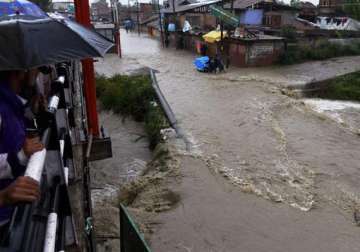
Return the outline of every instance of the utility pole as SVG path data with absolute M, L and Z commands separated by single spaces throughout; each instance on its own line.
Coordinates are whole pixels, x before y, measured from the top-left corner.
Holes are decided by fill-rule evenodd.
M 163 26 L 162 17 L 161 13 L 160 4 L 159 0 L 157 0 L 157 8 L 159 16 L 159 22 L 160 32 L 160 36 L 161 42 L 163 47 L 165 47 L 164 41 Z
M 116 0 L 111 0 L 111 7 L 113 16 L 114 30 L 114 39 L 116 48 L 116 52 L 121 59 L 121 51 L 120 32 L 119 18 L 118 7 L 118 1 Z
M 138 36 L 140 36 L 140 16 L 139 18 L 140 12 L 140 4 L 138 0 L 137 1 L 136 3 L 137 7 L 137 17 L 138 31 Z
M 220 49 L 222 55 L 223 49 L 223 43 L 224 45 L 223 40 L 223 35 L 224 23 L 222 19 L 220 19 L 220 26 L 221 34 Z M 222 0 L 222 8 L 224 8 L 224 0 Z
M 84 89 L 86 102 L 86 106 L 88 125 L 88 131 L 96 137 L 100 136 L 99 135 L 99 129 L 97 109 L 96 100 L 96 94 L 95 79 L 93 59 L 86 59 L 82 61 L 83 75 L 84 85 Z M 75 12 L 76 20 L 81 24 L 91 29 L 89 1 L 85 0 L 75 0 Z

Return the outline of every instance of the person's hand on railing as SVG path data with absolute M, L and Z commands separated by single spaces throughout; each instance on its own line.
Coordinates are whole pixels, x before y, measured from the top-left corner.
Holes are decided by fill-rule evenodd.
M 0 207 L 6 206 L 10 206 L 18 203 L 25 202 L 29 203 L 33 202 L 39 198 L 40 192 L 39 183 L 33 179 L 29 177 L 27 177 L 21 176 L 23 177 L 18 177 L 12 184 L 0 192 Z
M 41 151 L 44 147 L 44 146 L 41 142 L 39 137 L 35 137 L 33 138 L 26 138 L 24 144 L 23 149 L 24 153 L 28 158 L 33 154 L 36 152 Z

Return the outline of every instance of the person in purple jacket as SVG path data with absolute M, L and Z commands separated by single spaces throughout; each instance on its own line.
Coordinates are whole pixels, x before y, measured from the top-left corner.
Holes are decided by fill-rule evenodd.
M 28 159 L 35 152 L 40 151 L 43 147 L 39 139 L 26 137 L 24 111 L 26 101 L 17 95 L 21 90 L 22 84 L 25 79 L 25 72 L 21 71 L 4 71 L 0 73 L 0 163 L 0 232 L 2 226 L 6 225 L 10 218 L 15 204 L 22 202 L 33 202 L 39 197 L 39 184 L 31 178 L 22 176 L 24 172 Z

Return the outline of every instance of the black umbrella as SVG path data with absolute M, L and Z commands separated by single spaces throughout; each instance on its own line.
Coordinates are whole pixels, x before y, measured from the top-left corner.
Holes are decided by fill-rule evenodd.
M 16 14 L 14 15 L 0 15 L 0 70 L 6 70 L 27 69 L 74 59 L 81 59 L 95 57 L 102 57 L 114 44 L 98 33 L 68 19 L 57 17 L 57 18 L 46 15 L 23 15 Z

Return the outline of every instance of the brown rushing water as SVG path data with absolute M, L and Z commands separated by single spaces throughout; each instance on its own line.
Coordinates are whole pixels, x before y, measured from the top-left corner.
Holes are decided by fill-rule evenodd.
M 142 65 L 158 70 L 157 77 L 162 90 L 168 100 L 188 138 L 192 141 L 192 153 L 205 161 L 209 168 L 227 177 L 229 182 L 239 187 L 246 192 L 251 192 L 276 202 L 284 202 L 299 209 L 307 211 L 323 201 L 331 202 L 344 209 L 351 210 L 356 204 L 360 203 L 358 182 L 360 178 L 360 151 L 358 147 L 359 137 L 350 130 L 332 119 L 317 113 L 304 103 L 282 95 L 276 83 L 280 81 L 284 84 L 300 81 L 296 79 L 279 77 L 279 68 L 253 69 L 243 69 L 231 68 L 225 73 L 215 75 L 196 72 L 192 64 L 195 55 L 185 51 L 172 49 L 161 49 L 158 42 L 143 35 L 139 38 L 136 34 L 122 34 L 122 42 L 124 57 L 121 61 L 115 56 L 110 56 L 98 63 L 97 70 L 108 75 L 118 72 L 128 73 Z M 292 72 L 301 72 L 300 68 Z
M 357 58 L 336 59 L 324 62 L 313 62 L 295 66 L 248 69 L 230 69 L 225 74 L 209 75 L 196 72 L 191 65 L 195 56 L 187 52 L 173 49 L 162 50 L 156 41 L 142 35 L 121 33 L 124 56 L 121 60 L 115 56 L 108 56 L 96 64 L 97 71 L 109 75 L 116 73 L 131 73 L 143 65 L 156 69 L 160 86 L 174 111 L 192 146 L 190 153 L 180 151 L 176 158 L 180 160 L 181 181 L 169 183 L 170 189 L 181 195 L 181 202 L 172 210 L 159 213 L 155 219 L 143 215 L 142 221 L 153 228 L 150 245 L 154 252 L 198 252 L 249 251 L 264 252 L 275 251 L 282 252 L 297 251 L 336 252 L 340 251 L 355 252 L 360 251 L 358 240 L 359 229 L 353 223 L 352 211 L 359 202 L 359 150 L 358 145 L 359 111 L 354 105 L 340 110 L 338 104 L 329 106 L 314 100 L 295 100 L 281 94 L 279 87 L 300 85 L 315 76 L 322 78 L 335 71 L 339 61 L 347 63 L 340 67 L 339 73 L 350 66 Z M 112 127 L 117 140 L 122 140 L 123 130 L 116 131 L 117 119 L 106 120 Z M 124 167 L 119 163 L 114 162 L 106 175 L 112 181 L 111 174 L 117 171 L 116 167 Z M 111 227 L 115 220 L 111 215 L 105 225 Z M 111 195 L 113 187 L 100 191 Z M 240 190 L 257 194 L 262 197 L 256 197 L 252 194 L 243 194 Z M 97 178 L 101 178 L 104 173 L 99 169 Z M 135 154 L 141 159 L 145 158 L 140 152 Z M 285 204 L 274 204 L 281 201 Z M 220 174 L 228 179 L 223 179 Z

